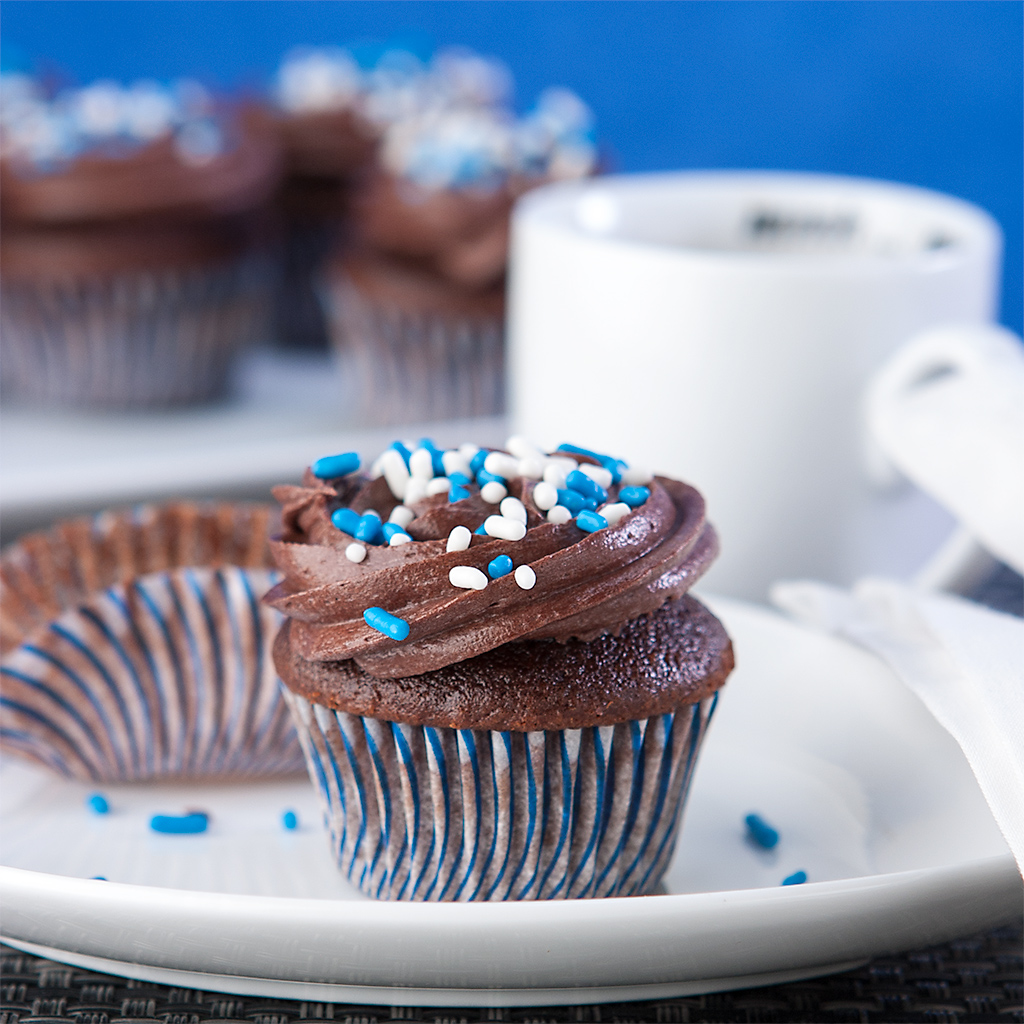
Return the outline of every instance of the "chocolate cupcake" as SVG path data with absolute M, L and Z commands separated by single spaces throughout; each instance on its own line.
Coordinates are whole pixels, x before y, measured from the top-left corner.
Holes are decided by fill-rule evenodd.
M 554 179 L 591 173 L 595 164 L 588 109 L 566 90 L 548 91 L 532 113 L 518 121 L 499 99 L 497 88 L 447 92 L 442 88 L 425 91 L 435 99 L 384 125 L 377 169 L 359 192 L 353 207 L 353 245 L 338 253 L 327 274 L 328 315 L 336 351 L 354 372 L 361 417 L 368 422 L 389 423 L 497 413 L 503 409 L 504 288 L 511 207 L 522 192 Z M 442 72 L 456 79 L 457 59 Z
M 97 517 L 64 522 L 43 533 L 26 536 L 4 551 L 0 563 L 0 739 L 5 749 L 69 777 L 106 782 L 208 777 L 254 777 L 302 772 L 302 755 L 270 659 L 270 646 L 279 618 L 258 599 L 278 577 L 269 558 L 268 537 L 273 511 L 268 505 L 176 503 L 102 513 Z
M 284 347 L 328 350 L 327 330 L 319 294 L 321 273 L 328 254 L 345 240 L 345 227 L 353 188 L 373 161 L 379 131 L 361 111 L 365 87 L 364 74 L 349 52 L 339 47 L 296 49 L 285 56 L 277 72 L 272 93 L 272 111 L 281 140 L 286 171 L 275 204 L 279 222 L 278 269 L 273 305 L 273 338 Z
M 4 82 L 4 111 L 0 127 L 0 216 L 3 232 L 0 260 L 3 393 L 39 403 L 123 407 L 159 406 L 210 399 L 223 392 L 232 355 L 262 332 L 261 266 L 253 245 L 260 227 L 256 214 L 273 190 L 279 170 L 277 143 L 264 116 L 214 103 L 196 83 L 178 83 L 174 88 L 143 82 L 126 89 L 106 82 L 47 99 L 29 80 L 9 75 Z
M 643 473 L 609 457 L 576 448 L 545 455 L 519 439 L 510 439 L 506 453 L 468 447 L 441 453 L 425 440 L 412 452 L 397 442 L 362 476 L 352 455 L 323 459 L 308 471 L 302 486 L 274 490 L 283 507 L 283 532 L 271 545 L 283 578 L 265 599 L 288 618 L 274 644 L 274 658 L 298 727 L 311 777 L 319 789 L 339 866 L 357 887 L 377 898 L 421 900 L 546 899 L 640 894 L 655 889 L 670 859 L 697 751 L 733 659 L 730 641 L 716 618 L 687 592 L 718 551 L 699 493 L 684 483 Z

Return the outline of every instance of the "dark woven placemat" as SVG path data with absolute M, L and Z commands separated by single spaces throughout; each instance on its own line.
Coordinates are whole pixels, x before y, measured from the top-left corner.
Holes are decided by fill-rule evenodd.
M 693 1022 L 893 1022 L 958 1022 L 964 1024 L 1024 1021 L 1024 922 L 921 950 L 878 959 L 861 969 L 809 981 L 683 998 L 598 1005 L 506 1009 L 381 1007 L 366 1005 L 319 1003 L 227 995 L 160 985 L 89 972 L 0 947 L 0 1024 L 324 1024 L 326 1019 L 343 1024 L 384 1024 L 391 1021 L 416 1021 L 425 1024 L 465 1024 L 496 1021 L 514 1024 L 689 1024 Z

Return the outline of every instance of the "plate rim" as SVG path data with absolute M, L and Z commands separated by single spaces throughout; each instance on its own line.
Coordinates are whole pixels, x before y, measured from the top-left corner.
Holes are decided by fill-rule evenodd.
M 641 985 L 560 987 L 556 988 L 470 988 L 456 989 L 391 986 L 361 986 L 342 984 L 309 984 L 283 980 L 144 967 L 68 951 L 0 936 L 0 940 L 21 951 L 104 973 L 118 973 L 114 968 L 129 968 L 131 978 L 161 984 L 256 997 L 300 999 L 317 1002 L 340 1002 L 386 1006 L 517 1007 L 626 1002 L 689 996 L 719 991 L 737 990 L 801 980 L 854 969 L 868 962 L 866 958 L 790 970 L 685 982 Z

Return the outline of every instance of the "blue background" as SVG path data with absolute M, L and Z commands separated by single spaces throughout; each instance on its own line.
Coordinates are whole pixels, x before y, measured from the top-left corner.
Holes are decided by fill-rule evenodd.
M 422 43 L 461 44 L 505 60 L 516 78 L 519 103 L 525 107 L 545 85 L 564 84 L 576 90 L 597 112 L 599 134 L 619 171 L 684 168 L 778 168 L 854 174 L 908 182 L 961 196 L 986 208 L 999 220 L 1007 237 L 1002 320 L 1020 333 L 1022 326 L 1022 153 L 1024 146 L 1021 37 L 1024 30 L 1024 5 L 1016 0 L 816 0 L 660 0 L 531 0 L 456 2 L 445 0 L 282 0 L 273 3 L 242 0 L 6 0 L 2 8 L 5 55 L 63 71 L 74 79 L 197 76 L 220 85 L 260 87 L 288 46 L 407 36 Z

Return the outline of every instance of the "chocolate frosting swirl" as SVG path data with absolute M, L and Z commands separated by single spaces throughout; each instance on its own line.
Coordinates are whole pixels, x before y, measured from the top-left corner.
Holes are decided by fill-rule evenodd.
M 44 226 L 95 224 L 129 219 L 152 218 L 193 221 L 235 215 L 255 209 L 267 199 L 278 182 L 280 167 L 279 145 L 265 114 L 253 108 L 242 110 L 232 128 L 232 146 L 203 165 L 188 165 L 176 154 L 172 140 L 165 136 L 129 154 L 85 153 L 60 170 L 47 174 L 7 159 L 0 161 L 1 209 L 4 224 Z
M 427 189 L 381 171 L 369 180 L 359 194 L 355 206 L 357 239 L 363 249 L 407 260 L 466 289 L 486 289 L 501 281 L 506 270 L 510 212 L 515 199 L 528 189 L 527 182 L 512 178 L 497 188 Z
M 508 492 L 523 501 L 528 517 L 526 537 L 516 542 L 474 533 L 468 550 L 445 552 L 448 533 L 459 524 L 473 530 L 498 509 L 476 494 L 451 504 L 444 494 L 426 498 L 412 506 L 416 516 L 407 529 L 416 542 L 393 547 L 369 547 L 364 562 L 349 562 L 344 551 L 353 538 L 333 527 L 330 515 L 344 505 L 360 513 L 372 508 L 386 518 L 397 503 L 383 478 L 348 477 L 325 483 L 307 472 L 302 486 L 280 486 L 273 491 L 283 507 L 283 533 L 272 542 L 273 555 L 284 577 L 265 599 L 291 619 L 290 641 L 297 655 L 314 663 L 353 659 L 364 671 L 381 679 L 412 676 L 459 662 L 520 639 L 591 640 L 605 633 L 617 633 L 627 622 L 684 594 L 704 572 L 718 552 L 717 536 L 705 517 L 704 500 L 694 488 L 675 480 L 655 476 L 648 500 L 614 524 L 587 535 L 573 523 L 550 524 L 532 500 L 533 480 L 509 479 Z M 522 590 L 511 574 L 491 581 L 484 590 L 463 590 L 449 583 L 449 569 L 468 564 L 486 572 L 488 563 L 501 553 L 509 555 L 516 566 L 530 564 L 537 576 L 531 590 Z M 400 643 L 367 626 L 362 612 L 378 606 L 409 622 L 409 636 Z M 613 485 L 608 498 L 614 502 L 618 489 Z

